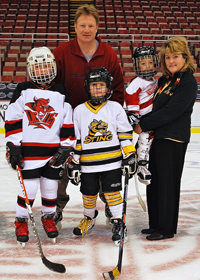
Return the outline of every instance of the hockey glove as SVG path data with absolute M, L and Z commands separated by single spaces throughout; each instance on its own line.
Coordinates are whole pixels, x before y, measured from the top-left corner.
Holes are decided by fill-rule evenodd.
M 132 111 L 129 111 L 128 110 L 127 115 L 128 120 L 132 127 L 134 129 L 137 124 L 139 123 L 140 119 L 141 116 L 139 114 Z
M 129 178 L 132 178 L 134 174 L 135 174 L 137 170 L 137 166 L 135 153 L 132 153 L 127 156 L 127 157 L 122 160 L 122 175 L 123 173 L 124 177 L 127 172 L 129 176 Z
M 137 172 L 138 178 L 138 180 L 142 183 L 146 185 L 149 185 L 151 181 L 152 176 L 150 172 L 147 168 L 147 166 L 140 165 L 138 164 Z
M 15 145 L 11 142 L 7 142 L 6 145 L 6 159 L 9 164 L 10 165 L 12 169 L 16 170 L 18 164 L 21 170 L 22 169 L 24 168 L 24 159 L 22 153 L 22 148 L 21 146 L 17 146 Z
M 72 159 L 71 161 L 67 163 L 67 173 L 68 177 L 70 180 L 72 184 L 77 185 L 78 185 L 81 180 L 80 175 L 81 177 L 81 167 L 79 163 Z
M 58 150 L 49 161 L 49 166 L 51 166 L 53 168 L 58 168 L 62 167 L 68 158 L 69 157 L 73 155 L 73 148 L 71 147 L 66 147 L 62 146 L 58 148 Z

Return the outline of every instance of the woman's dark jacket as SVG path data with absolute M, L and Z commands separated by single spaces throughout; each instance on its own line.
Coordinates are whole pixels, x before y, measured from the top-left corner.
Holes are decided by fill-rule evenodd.
M 180 75 L 180 72 L 176 73 L 175 74 L 170 83 L 159 95 L 158 90 L 165 85 L 168 79 L 164 76 L 160 77 L 158 83 L 158 88 L 154 95 L 154 103 L 152 112 L 141 119 L 140 124 L 142 131 L 147 131 L 154 130 L 154 139 L 160 139 L 169 138 L 188 143 L 190 139 L 191 113 L 192 115 L 193 106 L 196 99 L 197 93 L 197 83 L 192 73 L 185 71 Z M 177 79 L 181 76 L 180 81 Z

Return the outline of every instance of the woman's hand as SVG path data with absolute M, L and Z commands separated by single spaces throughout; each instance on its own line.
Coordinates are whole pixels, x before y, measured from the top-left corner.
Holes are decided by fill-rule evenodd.
M 134 129 L 134 132 L 138 134 L 139 134 L 143 131 L 142 130 L 139 124 L 137 124 Z

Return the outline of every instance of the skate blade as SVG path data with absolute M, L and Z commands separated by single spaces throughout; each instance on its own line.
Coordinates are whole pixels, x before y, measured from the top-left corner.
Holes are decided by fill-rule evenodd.
M 22 242 L 18 241 L 17 242 L 22 249 L 24 249 L 26 244 L 26 242 Z
M 62 227 L 62 225 L 61 221 L 59 221 L 56 226 L 57 226 L 57 230 L 60 231 Z
M 116 240 L 118 241 L 114 241 L 115 244 L 118 248 L 120 244 L 120 240 Z M 128 241 L 128 237 L 125 237 L 124 243 L 126 243 Z
M 52 243 L 55 244 L 56 244 L 56 238 L 50 238 L 52 239 Z

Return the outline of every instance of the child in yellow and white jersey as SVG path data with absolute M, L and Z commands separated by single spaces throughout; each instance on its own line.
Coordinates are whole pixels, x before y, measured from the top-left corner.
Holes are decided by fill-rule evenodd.
M 121 105 L 114 101 L 109 100 L 112 94 L 112 78 L 109 72 L 104 68 L 92 69 L 88 74 L 85 80 L 85 87 L 88 97 L 88 101 L 76 107 L 74 111 L 74 121 L 75 133 L 77 140 L 74 157 L 68 167 L 68 173 L 72 183 L 78 183 L 81 169 L 81 185 L 80 190 L 83 196 L 84 213 L 84 217 L 78 227 L 74 228 L 74 235 L 83 235 L 93 228 L 98 212 L 96 209 L 96 202 L 100 187 L 104 195 L 107 204 L 112 215 L 111 222 L 113 235 L 112 240 L 118 243 L 120 238 L 120 233 L 122 213 L 122 198 L 120 192 L 122 188 L 122 175 L 126 167 L 131 178 L 136 171 L 135 154 L 135 148 L 132 143 L 132 128 L 128 121 L 126 114 Z

